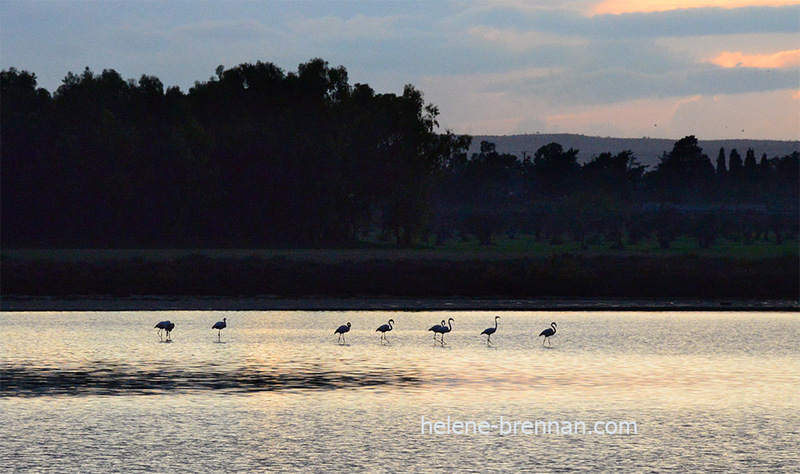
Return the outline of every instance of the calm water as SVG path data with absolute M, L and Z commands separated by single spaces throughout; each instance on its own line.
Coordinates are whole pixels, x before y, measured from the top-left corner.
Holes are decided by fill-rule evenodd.
M 668 471 L 706 470 L 800 472 L 800 316 L 796 313 L 751 313 L 323 312 L 170 312 L 0 313 L 0 456 L 4 469 L 32 472 L 99 472 L 143 470 L 165 472 L 312 470 L 395 471 L 575 471 L 579 470 Z M 596 423 L 636 422 L 636 434 L 527 434 L 488 429 L 488 434 L 423 434 L 421 420 L 499 423 L 501 415 L 506 421 L 581 421 L 590 432 Z M 435 346 L 427 328 L 451 316 L 455 320 L 445 348 Z M 177 323 L 170 343 L 160 342 L 153 325 L 164 318 Z M 543 348 L 536 335 L 554 320 L 559 324 L 552 348 Z M 392 344 L 381 346 L 376 328 L 391 318 L 397 323 L 388 336 Z M 490 349 L 479 332 L 492 324 L 495 313 L 502 316 Z M 345 346 L 338 345 L 332 330 L 350 320 L 353 326 Z M 229 321 L 220 343 L 211 325 L 224 317 Z

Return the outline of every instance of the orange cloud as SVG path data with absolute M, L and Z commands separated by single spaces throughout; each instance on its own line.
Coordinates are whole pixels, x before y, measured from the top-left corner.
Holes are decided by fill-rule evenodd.
M 723 52 L 709 61 L 724 68 L 746 67 L 757 68 L 772 68 L 795 67 L 800 67 L 800 49 L 795 50 L 783 51 L 771 54 L 747 54 L 740 52 Z
M 706 7 L 731 8 L 735 8 L 755 6 L 774 6 L 793 5 L 798 4 L 798 0 L 603 0 L 595 6 L 591 13 L 595 15 L 600 14 L 617 14 L 639 12 L 655 12 L 679 9 L 701 8 Z

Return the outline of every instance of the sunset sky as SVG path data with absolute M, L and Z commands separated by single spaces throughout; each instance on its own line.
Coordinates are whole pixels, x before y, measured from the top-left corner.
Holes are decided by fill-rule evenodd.
M 408 82 L 423 90 L 426 100 L 440 107 L 440 125 L 457 133 L 484 134 L 548 133 L 563 132 L 605 136 L 678 138 L 692 133 L 701 139 L 744 138 L 800 139 L 800 1 L 766 0 L 699 0 L 367 1 L 134 1 L 60 2 L 3 0 L 0 4 L 0 67 L 24 69 L 36 73 L 41 87 L 54 91 L 68 71 L 115 69 L 127 79 L 150 74 L 187 92 L 196 80 L 207 80 L 219 64 L 229 67 L 245 62 L 270 61 L 287 71 L 296 71 L 297 65 L 317 56 L 348 69 L 351 83 L 367 83 L 380 92 L 400 92 Z

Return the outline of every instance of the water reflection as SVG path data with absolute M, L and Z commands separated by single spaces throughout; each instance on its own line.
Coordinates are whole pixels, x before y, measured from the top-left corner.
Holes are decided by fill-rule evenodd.
M 0 397 L 51 395 L 130 395 L 169 392 L 187 393 L 206 390 L 220 390 L 234 393 L 282 390 L 317 390 L 372 387 L 385 385 L 410 386 L 420 382 L 413 370 L 401 371 L 379 371 L 359 370 L 349 373 L 309 368 L 296 368 L 290 371 L 268 372 L 251 368 L 242 368 L 227 370 L 211 365 L 190 370 L 173 367 L 163 367 L 156 369 L 145 369 L 111 363 L 93 362 L 80 369 L 71 369 L 36 367 L 29 363 L 16 366 L 0 365 Z

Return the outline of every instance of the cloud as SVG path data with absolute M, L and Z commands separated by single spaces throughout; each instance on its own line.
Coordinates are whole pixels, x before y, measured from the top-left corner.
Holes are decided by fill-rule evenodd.
M 618 67 L 611 67 L 600 69 L 570 69 L 558 70 L 533 80 L 512 82 L 504 85 L 519 94 L 546 97 L 550 103 L 561 103 L 569 105 L 609 104 L 639 99 L 656 99 L 699 95 L 710 96 L 717 94 L 737 94 L 797 89 L 797 72 L 792 70 L 771 70 L 752 68 L 726 68 L 710 65 L 696 65 L 690 68 L 664 72 L 656 72 Z
M 589 16 L 570 10 L 546 10 L 518 11 L 511 15 L 474 18 L 475 23 L 470 24 L 471 29 L 480 26 L 496 30 L 490 41 L 505 31 L 506 35 L 524 35 L 532 32 L 567 37 L 599 40 L 705 36 L 756 33 L 785 33 L 796 34 L 800 5 L 774 7 L 752 7 L 731 9 L 715 8 L 702 8 L 657 12 L 629 13 L 617 15 L 608 14 Z
M 557 34 L 535 31 L 520 31 L 516 29 L 501 29 L 484 26 L 477 26 L 469 29 L 469 34 L 477 38 L 500 45 L 509 50 L 518 52 L 525 51 L 544 46 L 551 45 L 569 46 L 576 47 L 585 46 L 589 43 L 587 39 L 565 37 Z
M 398 37 L 397 24 L 404 17 L 399 15 L 385 16 L 366 16 L 361 14 L 345 19 L 333 16 L 306 18 L 290 22 L 288 26 L 294 33 L 311 39 L 338 40 L 386 40 Z
M 415 83 L 442 112 L 441 121 L 474 133 L 508 133 L 552 129 L 580 131 L 575 123 L 600 134 L 654 132 L 649 116 L 656 118 L 661 133 L 675 104 L 689 96 L 703 99 L 680 105 L 681 110 L 713 110 L 709 97 L 728 97 L 727 102 L 745 107 L 755 102 L 730 99 L 736 95 L 780 97 L 796 109 L 798 102 L 798 2 L 742 0 L 692 2 L 685 0 L 629 0 L 627 9 L 610 0 L 483 0 L 410 3 L 406 1 L 356 2 L 305 1 L 297 2 L 166 2 L 9 2 L 4 4 L 0 34 L 3 67 L 15 66 L 35 72 L 42 85 L 53 91 L 68 70 L 114 68 L 126 77 L 137 77 L 143 73 L 158 75 L 166 84 L 186 87 L 211 75 L 219 63 L 230 67 L 241 62 L 269 61 L 288 71 L 315 56 L 347 68 L 352 82 L 367 82 L 379 91 L 400 92 L 406 83 Z M 756 119 L 785 133 L 787 118 L 761 108 Z M 694 121 L 700 135 L 703 121 Z M 665 2 L 683 9 L 664 8 Z
M 218 41 L 249 41 L 262 39 L 275 31 L 252 19 L 241 19 L 230 21 L 208 21 L 182 25 L 174 28 L 172 32 L 178 36 L 184 36 L 193 39 L 205 42 L 209 40 Z
M 800 67 L 800 49 L 785 51 L 769 54 L 746 54 L 742 52 L 732 52 L 724 51 L 711 60 L 710 62 L 724 68 L 747 67 L 756 68 L 773 68 Z
M 716 94 L 739 94 L 796 89 L 798 78 L 797 71 L 788 69 L 772 70 L 742 67 L 738 68 L 729 68 L 709 67 L 690 72 L 687 76 L 686 90 L 710 96 Z
M 752 7 L 729 9 L 712 7 L 658 12 L 630 13 L 618 15 L 596 15 L 586 19 L 587 31 L 597 37 L 633 38 L 640 37 L 673 37 L 780 32 L 793 34 L 797 32 L 797 18 L 800 13 L 800 5 L 775 7 Z
M 793 5 L 797 4 L 797 0 L 652 0 L 648 1 L 634 0 L 605 0 L 596 5 L 592 10 L 592 14 L 619 14 L 637 12 L 656 12 L 673 10 L 678 9 L 690 9 L 712 7 L 716 7 L 729 9 L 736 8 L 756 6 L 774 6 Z

